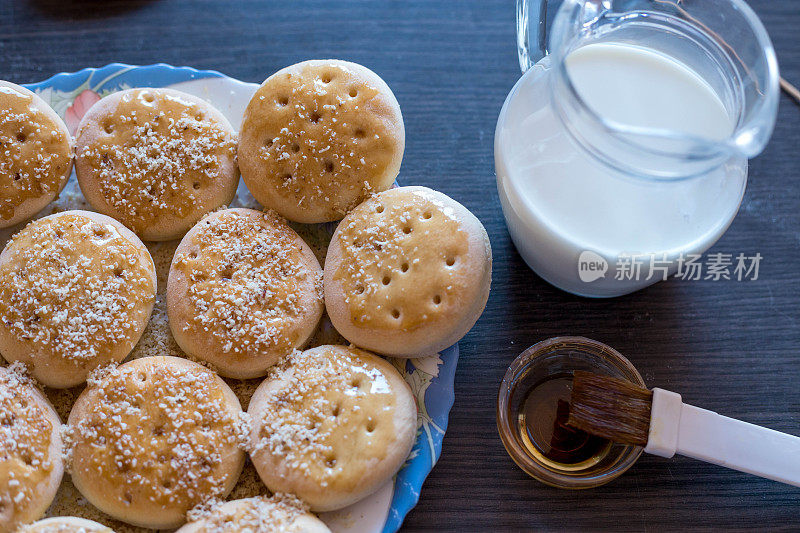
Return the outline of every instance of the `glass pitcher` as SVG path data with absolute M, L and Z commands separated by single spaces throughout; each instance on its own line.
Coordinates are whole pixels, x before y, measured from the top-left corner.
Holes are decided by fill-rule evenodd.
M 633 292 L 675 273 L 717 241 L 736 215 L 746 186 L 747 159 L 760 153 L 771 135 L 777 111 L 779 74 L 773 48 L 765 29 L 752 10 L 742 0 L 565 0 L 557 10 L 545 0 L 518 0 L 518 49 L 523 75 L 510 92 L 499 115 L 495 138 L 495 161 L 499 194 L 509 232 L 521 256 L 536 273 L 555 286 L 582 296 L 609 297 Z

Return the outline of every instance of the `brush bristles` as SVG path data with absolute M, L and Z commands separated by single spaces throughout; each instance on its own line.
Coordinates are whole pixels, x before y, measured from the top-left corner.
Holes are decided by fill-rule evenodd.
M 605 438 L 617 443 L 643 446 L 647 444 L 650 423 L 652 400 L 652 392 L 648 389 L 637 386 L 627 380 L 605 376 L 583 371 L 574 371 L 570 410 L 567 424 L 590 434 Z

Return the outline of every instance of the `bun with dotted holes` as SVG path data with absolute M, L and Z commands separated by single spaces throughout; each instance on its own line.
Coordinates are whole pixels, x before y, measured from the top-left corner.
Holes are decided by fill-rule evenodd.
M 66 516 L 62 516 L 45 519 L 23 527 L 16 533 L 114 533 L 112 529 L 94 521 L 76 517 Z
M 70 449 L 72 481 L 83 496 L 99 509 L 115 518 L 138 526 L 156 529 L 176 527 L 184 522 L 186 513 L 195 506 L 213 499 L 224 499 L 237 482 L 244 462 L 239 426 L 240 404 L 233 392 L 213 371 L 185 359 L 165 355 L 136 359 L 109 371 L 87 387 L 77 400 L 69 416 Z
M 436 353 L 458 341 L 474 324 L 482 313 L 488 298 L 491 278 L 491 249 L 486 231 L 476 217 L 463 206 L 442 193 L 423 187 L 398 187 L 375 195 L 349 213 L 336 229 L 327 254 L 324 271 L 324 292 L 327 311 L 334 326 L 346 339 L 358 346 L 383 354 L 401 357 L 414 357 Z
M 313 511 L 327 511 L 343 508 L 374 492 L 400 469 L 412 447 L 416 433 L 417 411 L 410 388 L 396 369 L 386 360 L 358 349 L 341 346 L 326 345 L 293 354 L 262 383 L 253 395 L 248 409 L 251 419 L 251 458 L 261 478 L 271 491 L 293 494 L 308 504 Z
M 120 221 L 145 240 L 162 241 L 181 237 L 206 213 L 231 202 L 236 192 L 238 177 L 235 159 L 236 143 L 234 130 L 226 118 L 208 102 L 194 96 L 172 89 L 143 88 L 126 90 L 110 94 L 96 103 L 82 119 L 76 134 L 76 172 L 81 191 L 95 209 Z
M 323 312 L 322 289 L 322 270 L 311 249 L 283 219 L 273 212 L 264 213 L 250 209 L 238 208 L 220 211 L 207 216 L 184 237 L 175 253 L 170 270 L 167 289 L 167 306 L 171 330 L 176 341 L 187 354 L 213 364 L 223 376 L 243 379 L 261 376 L 282 357 L 305 344 L 314 331 Z
M 0 228 L 10 227 L 29 218 L 40 211 L 56 197 L 66 183 L 72 168 L 72 138 L 64 122 L 44 100 L 29 90 L 16 84 L 0 80 L 0 148 L 3 154 L 0 160 Z
M 387 84 L 372 71 L 358 64 L 337 60 L 311 60 L 286 67 L 268 78 L 255 93 L 246 109 L 241 129 L 238 156 L 243 179 L 253 196 L 263 205 L 294 221 L 312 223 L 338 220 L 371 193 L 388 189 L 398 174 L 404 150 L 405 134 L 400 107 Z
M 176 533 L 239 533 L 244 531 L 256 533 L 263 532 L 304 533 L 330 533 L 328 527 L 316 517 L 305 510 L 300 502 L 288 496 L 261 496 L 244 499 L 229 501 L 214 508 L 209 512 L 179 529 Z
M 64 470 L 62 455 L 61 422 L 53 407 L 29 379 L 6 367 L 0 367 L 0 531 L 15 531 L 15 526 L 36 520 L 42 516 L 55 497 Z
M 50 387 L 65 388 L 83 383 L 92 370 L 108 363 L 121 361 L 132 351 L 147 325 L 156 296 L 156 275 L 154 263 L 146 247 L 132 232 L 112 218 L 96 213 L 77 210 L 58 213 L 33 221 L 13 237 L 0 255 L 0 343 L 0 353 L 8 362 L 21 361 L 39 381 Z

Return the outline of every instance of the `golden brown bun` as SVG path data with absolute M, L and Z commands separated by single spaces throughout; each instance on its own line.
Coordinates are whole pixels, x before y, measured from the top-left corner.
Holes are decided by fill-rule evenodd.
M 238 156 L 243 179 L 253 196 L 263 205 L 294 221 L 312 223 L 338 220 L 371 193 L 388 189 L 398 174 L 404 150 L 405 132 L 399 105 L 386 83 L 372 71 L 358 64 L 337 60 L 311 60 L 286 67 L 268 78 L 255 93 L 246 109 L 241 129 Z
M 334 327 L 352 343 L 379 353 L 401 357 L 415 357 L 434 354 L 458 341 L 474 324 L 480 316 L 488 299 L 491 279 L 491 249 L 486 232 L 479 220 L 463 206 L 442 193 L 423 187 L 398 187 L 373 196 L 348 214 L 335 230 L 325 262 L 324 285 L 326 308 Z
M 315 516 L 302 508 L 299 501 L 286 497 L 280 498 L 276 496 L 268 497 L 263 496 L 230 501 L 216 507 L 198 519 L 180 528 L 176 533 L 238 533 L 244 531 L 251 533 L 330 533 L 328 527 Z
M 145 240 L 163 241 L 178 238 L 191 228 L 203 215 L 221 206 L 229 204 L 235 195 L 238 179 L 235 157 L 236 143 L 233 128 L 225 117 L 209 103 L 197 97 L 176 90 L 147 88 L 125 90 L 111 94 L 97 102 L 82 119 L 76 134 L 76 169 L 79 185 L 88 202 L 97 210 L 122 222 Z
M 29 218 L 39 212 L 58 195 L 71 173 L 73 157 L 72 150 L 72 138 L 64 122 L 46 102 L 28 89 L 12 83 L 0 80 L 0 145 L 4 154 L 0 160 L 0 229 L 12 226 Z
M 58 213 L 31 222 L 10 241 L 0 255 L 0 314 L 7 319 L 0 322 L 0 353 L 9 362 L 20 361 L 29 367 L 34 376 L 47 386 L 61 388 L 75 386 L 85 381 L 89 373 L 97 367 L 124 359 L 131 351 L 144 331 L 154 304 L 156 291 L 156 275 L 154 263 L 146 247 L 132 232 L 110 217 L 92 212 L 75 210 Z
M 397 370 L 387 361 L 370 353 L 350 347 L 326 345 L 293 354 L 284 365 L 269 376 L 257 389 L 251 400 L 248 411 L 251 417 L 251 458 L 261 478 L 271 491 L 294 494 L 317 512 L 343 508 L 374 492 L 400 469 L 411 450 L 416 433 L 417 414 L 415 402 L 409 387 Z
M 10 368 L 0 367 L 0 531 L 13 531 L 16 526 L 33 521 L 41 517 L 53 500 L 61 480 L 64 469 L 62 455 L 61 422 L 53 407 L 31 381 Z
M 23 527 L 16 533 L 115 533 L 112 529 L 94 521 L 76 517 L 66 516 L 60 516 L 41 520 L 37 522 Z
M 175 528 L 184 522 L 187 511 L 208 500 L 226 497 L 238 480 L 244 461 L 238 424 L 241 408 L 237 398 L 228 386 L 211 370 L 182 358 L 170 357 L 145 357 L 128 362 L 110 371 L 88 386 L 75 403 L 69 417 L 69 429 L 71 436 L 71 471 L 73 484 L 90 503 L 113 517 L 137 526 L 152 528 Z
M 170 270 L 167 288 L 167 306 L 171 330 L 176 341 L 188 355 L 212 363 L 222 375 L 242 379 L 263 376 L 271 366 L 294 349 L 302 347 L 315 330 L 324 309 L 321 290 L 322 270 L 311 249 L 276 213 L 264 213 L 250 209 L 238 208 L 220 211 L 207 216 L 186 235 L 176 250 Z

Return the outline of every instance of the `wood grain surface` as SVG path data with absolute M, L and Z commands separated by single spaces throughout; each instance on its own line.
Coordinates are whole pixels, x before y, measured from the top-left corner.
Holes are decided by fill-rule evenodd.
M 712 251 L 763 255 L 758 281 L 667 281 L 626 297 L 607 300 L 585 300 L 550 287 L 526 268 L 510 241 L 501 214 L 495 186 L 492 143 L 496 119 L 506 94 L 520 75 L 515 50 L 514 0 L 408 1 L 174 1 L 0 0 L 0 78 L 20 83 L 39 81 L 59 72 L 116 62 L 143 64 L 159 62 L 216 70 L 255 83 L 282 67 L 302 59 L 335 57 L 363 63 L 381 75 L 395 91 L 404 115 L 408 142 L 401 174 L 404 183 L 427 185 L 449 194 L 472 210 L 488 228 L 495 256 L 492 294 L 483 317 L 462 342 L 455 401 L 440 461 L 425 484 L 418 504 L 404 524 L 407 531 L 600 530 L 656 531 L 698 529 L 751 529 L 800 531 L 800 490 L 687 459 L 668 460 L 644 456 L 627 474 L 603 488 L 570 493 L 542 486 L 519 470 L 504 451 L 495 426 L 496 392 L 507 365 L 526 346 L 555 335 L 585 335 L 612 345 L 634 362 L 650 385 L 681 392 L 687 402 L 779 430 L 800 434 L 800 147 L 800 108 L 782 95 L 776 130 L 766 151 L 751 162 L 748 189 L 736 220 Z M 771 34 L 785 78 L 800 85 L 800 4 L 795 0 L 752 0 Z

